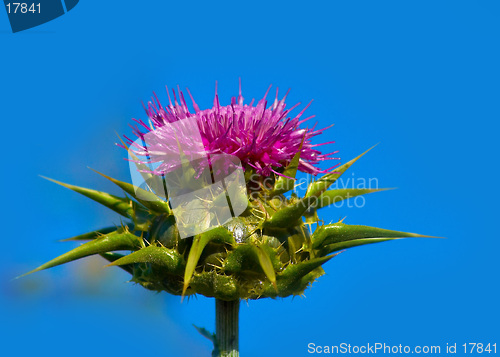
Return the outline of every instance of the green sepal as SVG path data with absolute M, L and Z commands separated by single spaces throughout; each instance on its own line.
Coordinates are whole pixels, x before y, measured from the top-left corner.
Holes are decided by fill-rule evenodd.
M 328 190 L 322 193 L 319 197 L 317 204 L 314 208 L 316 209 L 323 208 L 327 206 L 343 200 L 358 196 L 376 192 L 388 190 L 391 190 L 391 188 L 374 189 L 354 188 L 349 188 L 345 189 Z
M 288 245 L 288 252 L 291 262 L 295 263 L 302 260 L 307 258 L 303 254 L 310 254 L 305 252 L 305 250 L 309 251 L 308 247 L 312 246 L 311 245 L 311 238 L 308 229 L 304 225 L 300 225 L 295 227 L 287 229 L 288 235 L 286 241 Z
M 144 206 L 153 211 L 159 213 L 164 213 L 171 214 L 171 211 L 168 202 L 161 199 L 156 195 L 154 193 L 135 186 L 129 183 L 117 180 L 93 169 L 91 169 L 102 176 L 106 178 L 118 186 L 124 191 L 135 199 Z
M 183 247 L 187 244 L 180 244 L 187 241 L 180 238 L 174 215 L 169 215 L 163 214 L 155 217 L 152 221 L 151 225 L 148 230 L 147 240 L 152 244 L 156 242 L 167 248 L 172 248 L 177 247 L 177 251 L 183 251 Z
M 125 256 L 125 255 L 117 253 L 111 252 L 110 252 L 98 254 L 109 262 L 112 263 L 117 260 Z M 131 265 L 120 265 L 119 267 L 125 271 L 133 275 L 133 266 Z
M 276 290 L 276 275 L 275 271 L 281 269 L 281 263 L 275 251 L 270 247 L 264 244 L 260 245 L 248 244 L 239 244 L 235 249 L 229 252 L 226 259 L 224 260 L 222 268 L 225 273 L 239 275 L 245 274 L 250 275 L 254 275 L 262 272 L 268 279 Z
M 315 223 L 320 221 L 320 220 L 317 214 L 317 209 L 323 208 L 327 206 L 343 200 L 362 195 L 370 193 L 382 191 L 386 190 L 390 190 L 392 188 L 374 189 L 350 188 L 345 189 L 340 189 L 328 190 L 324 192 L 319 196 L 317 201 L 308 208 L 304 214 L 305 222 L 309 224 Z
M 113 226 L 112 227 L 108 227 L 97 230 L 65 239 L 59 241 L 62 241 L 60 242 L 73 241 L 92 240 L 98 238 L 102 236 L 116 231 L 120 229 L 119 227 Z M 132 229 L 133 231 L 133 226 Z
M 309 287 L 316 279 L 325 274 L 325 272 L 323 268 L 322 267 L 318 267 L 300 279 L 300 281 L 297 285 L 297 289 L 294 295 L 302 295 L 307 287 Z
M 280 292 L 280 296 L 285 297 L 289 295 L 298 295 L 302 294 L 304 290 L 310 282 L 323 274 L 323 272 L 320 267 L 329 260 L 335 256 L 335 255 L 316 258 L 296 264 L 289 264 L 282 272 L 278 274 L 278 288 Z M 321 269 L 316 274 L 313 272 L 314 278 L 311 280 L 311 273 L 319 268 Z
M 124 256 L 108 265 L 110 266 L 118 266 L 139 263 L 149 263 L 162 268 L 162 271 L 173 274 L 181 274 L 184 272 L 185 264 L 184 258 L 172 249 L 151 245 Z
M 245 274 L 249 273 L 253 275 L 260 272 L 261 267 L 260 266 L 254 249 L 252 244 L 238 244 L 234 249 L 228 252 L 226 259 L 224 259 L 222 267 L 224 273 L 229 274 Z
M 302 216 L 310 206 L 314 204 L 317 199 L 316 197 L 306 197 L 298 201 L 282 208 L 275 212 L 270 218 L 263 222 L 263 228 L 285 228 L 289 227 L 293 225 L 298 225 L 300 220 Z
M 56 258 L 21 276 L 21 277 L 36 272 L 53 267 L 95 254 L 121 250 L 136 250 L 140 248 L 142 242 L 140 238 L 129 232 L 124 232 L 120 233 L 114 232 L 101 237 L 86 243 Z
M 346 249 L 358 246 L 376 243 L 394 240 L 402 238 L 358 238 L 360 239 L 355 239 L 337 243 L 330 244 L 325 246 L 320 249 L 319 255 L 326 255 Z
M 319 258 L 316 258 L 295 264 L 289 264 L 282 272 L 277 274 L 277 283 L 278 293 L 274 293 L 270 285 L 264 287 L 264 294 L 267 296 L 273 296 L 286 297 L 290 295 L 301 295 L 307 286 L 318 277 L 324 274 L 321 265 L 325 263 L 336 255 L 332 255 Z
M 194 237 L 187 261 L 184 277 L 184 281 L 183 294 L 184 295 L 189 285 L 191 278 L 193 275 L 203 250 L 208 243 L 212 241 L 215 243 L 224 244 L 228 244 L 234 246 L 236 243 L 233 236 L 226 228 L 222 227 L 217 227 Z
M 312 196 L 318 197 L 324 192 L 349 168 L 359 159 L 369 151 L 374 148 L 372 147 L 360 155 L 346 163 L 335 169 L 333 173 L 326 174 L 316 181 L 313 182 L 309 185 L 305 195 L 305 197 L 314 197 Z
M 134 218 L 134 212 L 133 201 L 104 192 L 86 188 L 64 183 L 53 179 L 42 176 L 44 178 L 55 183 L 72 190 L 85 196 L 109 208 L 119 214 L 125 217 L 130 218 Z
M 282 174 L 284 176 L 280 176 L 276 179 L 273 190 L 269 193 L 271 197 L 277 195 L 283 194 L 293 189 L 295 184 L 295 178 L 299 164 L 300 157 L 302 144 L 298 152 L 294 156 L 288 165 L 287 165 Z
M 193 290 L 194 291 L 207 297 L 212 297 L 223 300 L 228 301 L 238 300 L 240 297 L 240 292 L 239 285 L 235 277 L 227 275 L 222 275 L 218 274 L 214 271 L 206 271 L 201 273 L 195 273 L 191 278 L 190 285 Z M 183 295 L 185 295 L 184 291 Z
M 289 264 L 282 272 L 278 274 L 278 280 L 285 282 L 292 282 L 297 281 L 305 276 L 318 267 L 322 265 L 331 259 L 336 255 L 331 255 L 318 258 L 308 260 L 295 264 Z
M 341 222 L 322 226 L 317 228 L 312 237 L 312 248 L 317 249 L 323 246 L 335 243 L 339 243 L 358 239 L 371 238 L 393 238 L 416 237 L 430 237 L 428 236 L 412 233 L 390 230 L 367 226 L 357 225 L 348 225 Z
M 133 204 L 134 210 L 134 217 L 132 218 L 133 224 L 129 226 L 135 230 L 145 232 L 147 232 L 154 216 L 147 208 L 140 204 L 132 200 Z

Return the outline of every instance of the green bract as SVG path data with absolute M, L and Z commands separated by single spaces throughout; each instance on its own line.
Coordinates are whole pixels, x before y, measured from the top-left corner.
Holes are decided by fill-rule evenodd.
M 417 234 L 394 231 L 359 225 L 348 225 L 341 222 L 325 225 L 318 219 L 317 210 L 347 198 L 374 192 L 381 189 L 346 189 L 330 190 L 329 188 L 361 155 L 336 169 L 334 173 L 325 175 L 310 184 L 304 197 L 300 198 L 293 193 L 286 198 L 284 194 L 293 190 L 299 157 L 298 153 L 283 171 L 283 176 L 277 176 L 268 182 L 249 183 L 251 172 L 247 170 L 248 206 L 244 213 L 227 224 L 186 239 L 180 239 L 172 211 L 164 198 L 157 197 L 152 193 L 103 175 L 121 188 L 126 193 L 126 197 L 119 197 L 102 192 L 53 181 L 94 200 L 123 216 L 127 221 L 118 227 L 109 227 L 68 239 L 88 242 L 35 269 L 29 273 L 52 267 L 88 256 L 98 254 L 110 262 L 109 266 L 118 266 L 131 274 L 133 281 L 150 290 L 163 291 L 176 295 L 200 294 L 226 301 L 245 299 L 272 298 L 303 294 L 308 285 L 325 273 L 321 266 L 343 250 L 356 246 L 407 237 L 425 237 Z M 117 251 L 130 251 L 125 255 L 114 253 Z M 310 229 L 314 223 L 316 230 L 311 234 Z

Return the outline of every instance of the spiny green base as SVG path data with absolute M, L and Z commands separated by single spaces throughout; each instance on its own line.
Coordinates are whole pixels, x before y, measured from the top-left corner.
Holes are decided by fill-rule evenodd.
M 343 199 L 378 191 L 379 189 L 328 189 L 361 155 L 310 184 L 304 197 L 300 198 L 293 193 L 286 198 L 284 194 L 294 189 L 294 181 L 299 161 L 300 150 L 281 174 L 269 182 L 259 182 L 247 181 L 248 199 L 247 209 L 242 215 L 223 225 L 185 239 L 181 239 L 176 221 L 166 197 L 158 197 L 154 193 L 103 175 L 121 188 L 129 196 L 119 197 L 98 191 L 55 182 L 92 199 L 115 211 L 129 220 L 118 227 L 110 227 L 72 238 L 79 241 L 86 240 L 90 241 L 37 268 L 34 272 L 99 253 L 114 266 L 118 266 L 132 274 L 132 280 L 150 290 L 163 291 L 176 295 L 187 295 L 198 294 L 226 301 L 238 301 L 242 299 L 276 298 L 302 294 L 307 287 L 325 272 L 321 266 L 342 250 L 361 245 L 391 240 L 403 237 L 423 237 L 419 235 L 364 226 L 347 225 L 341 222 L 325 225 L 318 219 L 317 210 Z M 310 228 L 314 222 L 318 228 L 311 235 Z M 116 254 L 115 251 L 133 251 L 127 255 Z

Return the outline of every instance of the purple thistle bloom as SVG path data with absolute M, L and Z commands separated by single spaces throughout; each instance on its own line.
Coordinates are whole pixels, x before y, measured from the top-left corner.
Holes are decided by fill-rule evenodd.
M 188 158 L 199 157 L 200 154 L 209 155 L 224 153 L 237 156 L 247 170 L 250 166 L 260 175 L 269 176 L 273 173 L 281 175 L 280 168 L 285 167 L 299 150 L 301 151 L 298 170 L 315 175 L 329 172 L 333 167 L 323 171 L 316 166 L 319 162 L 338 158 L 329 157 L 337 152 L 323 154 L 314 147 L 334 142 L 312 145 L 311 139 L 328 128 L 318 129 L 300 128 L 301 124 L 315 116 L 300 119 L 311 102 L 293 118 L 289 116 L 290 111 L 297 107 L 299 103 L 287 110 L 285 102 L 288 92 L 278 101 L 278 90 L 276 90 L 276 97 L 272 105 L 268 108 L 266 98 L 271 87 L 270 85 L 263 98 L 254 106 L 254 99 L 248 104 L 243 104 L 240 81 L 239 96 L 231 98 L 231 105 L 220 106 L 216 85 L 214 103 L 211 109 L 200 110 L 188 89 L 188 93 L 193 103 L 194 113 L 190 113 L 183 94 L 178 88 L 179 98 L 173 89 L 174 104 L 169 95 L 169 106 L 163 107 L 156 96 L 145 108 L 150 121 L 150 127 L 142 120 L 133 119 L 137 124 L 134 128 L 134 134 L 143 140 L 147 136 L 148 146 L 138 144 L 125 136 L 130 145 L 134 147 L 133 152 L 140 158 L 139 162 L 147 164 L 161 163 L 151 172 L 158 175 L 168 172 L 174 165 L 168 160 L 173 142 L 181 139 L 184 153 Z M 197 123 L 205 153 L 200 153 L 201 143 L 190 142 L 190 138 L 177 138 L 177 135 L 169 130 L 170 124 L 187 118 L 195 118 Z

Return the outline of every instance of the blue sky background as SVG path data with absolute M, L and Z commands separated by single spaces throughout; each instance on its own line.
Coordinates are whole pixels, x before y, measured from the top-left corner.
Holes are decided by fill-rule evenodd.
M 75 244 L 56 241 L 116 222 L 118 217 L 89 200 L 40 178 L 40 174 L 70 183 L 120 193 L 113 186 L 88 169 L 87 165 L 124 181 L 129 179 L 126 151 L 115 146 L 117 133 L 130 133 L 131 117 L 144 118 L 141 102 L 149 99 L 153 90 L 165 101 L 164 85 L 189 87 L 202 108 L 212 104 L 215 79 L 218 83 L 222 104 L 237 94 L 238 77 L 242 78 L 245 99 L 260 98 L 271 83 L 284 90 L 291 88 L 288 105 L 315 100 L 306 113 L 315 114 L 319 127 L 336 124 L 316 141 L 337 141 L 328 149 L 337 150 L 344 163 L 376 143 L 381 143 L 351 169 L 351 178 L 377 178 L 380 186 L 399 189 L 367 196 L 364 208 L 341 207 L 323 210 L 327 222 L 346 217 L 346 222 L 448 237 L 443 240 L 407 240 L 355 248 L 326 263 L 326 272 L 302 298 L 243 302 L 241 309 L 240 345 L 243 356 L 307 356 L 307 344 L 374 343 L 421 345 L 474 342 L 499 343 L 498 191 L 499 73 L 500 4 L 496 1 L 372 1 L 272 2 L 110 1 L 82 0 L 71 12 L 47 24 L 12 35 L 5 11 L 0 10 L 0 116 L 6 141 L 1 180 L 2 193 L 3 251 L 0 267 L 0 354 L 22 356 L 45 355 L 60 356 L 119 355 L 210 356 L 211 345 L 192 328 L 191 323 L 214 329 L 214 301 L 201 297 L 180 304 L 180 298 L 152 293 L 126 282 L 129 276 L 117 270 L 102 269 L 103 260 L 88 259 L 11 282 L 12 278 L 70 249 Z

